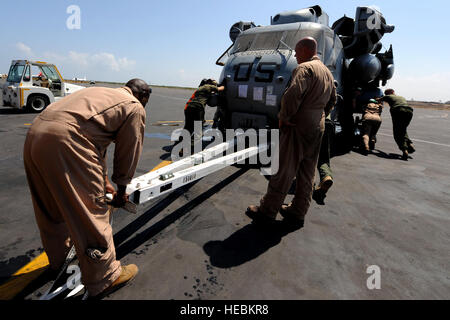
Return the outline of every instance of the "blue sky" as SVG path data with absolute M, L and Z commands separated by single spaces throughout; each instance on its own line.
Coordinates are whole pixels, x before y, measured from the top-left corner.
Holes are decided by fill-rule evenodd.
M 258 25 L 270 25 L 270 17 L 282 11 L 295 10 L 318 4 L 330 15 L 330 25 L 345 14 L 353 19 L 357 5 L 375 5 L 380 8 L 389 23 L 396 25 L 396 30 L 382 39 L 386 48 L 393 43 L 396 66 L 396 73 L 393 80 L 387 84 L 409 99 L 437 101 L 450 101 L 450 38 L 447 18 L 450 11 L 450 3 L 444 0 L 436 1 L 369 0 L 369 2 L 348 0 L 336 1 L 316 1 L 310 2 L 294 0 L 275 1 L 247 0 L 214 1 L 200 0 L 133 1 L 51 0 L 35 2 L 36 1 L 2 1 L 2 13 L 0 57 L 0 73 L 7 73 L 11 59 L 39 59 L 55 63 L 65 78 L 84 77 L 97 80 L 124 81 L 134 77 L 139 77 L 153 84 L 195 87 L 203 77 L 219 77 L 221 69 L 214 62 L 231 43 L 228 34 L 231 25 L 238 21 L 253 21 Z M 81 30 L 69 30 L 65 23 L 70 15 L 66 11 L 71 4 L 78 5 L 81 10 Z

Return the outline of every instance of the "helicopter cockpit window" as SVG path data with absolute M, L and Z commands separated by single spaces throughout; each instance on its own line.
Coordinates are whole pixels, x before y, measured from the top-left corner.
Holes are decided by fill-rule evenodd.
M 325 44 L 323 38 L 323 31 L 320 29 L 315 30 L 307 29 L 299 29 L 299 30 L 253 33 L 239 36 L 236 41 L 233 49 L 231 53 L 232 54 L 240 52 L 270 50 L 294 50 L 297 43 L 302 37 L 312 37 L 319 40 L 318 43 L 318 51 L 319 55 L 323 55 Z
M 332 69 L 336 67 L 337 60 L 342 48 L 341 47 L 339 42 L 335 43 L 335 35 L 331 32 L 327 32 L 321 28 L 320 28 L 309 25 L 306 27 L 301 27 L 295 30 L 275 31 L 243 34 L 237 38 L 233 48 L 230 54 L 240 53 L 249 51 L 294 50 L 296 45 L 299 40 L 305 37 L 313 37 L 317 42 L 318 46 L 317 50 L 319 56 L 326 66 Z
M 254 34 L 250 34 L 246 35 L 243 35 L 239 36 L 235 43 L 231 53 L 232 54 L 239 52 L 244 52 L 249 50 L 254 40 L 256 35 Z
M 318 43 L 317 41 L 318 46 L 317 51 L 320 56 L 323 52 L 324 48 L 324 44 L 322 40 L 323 38 L 323 34 L 322 30 L 318 29 L 319 30 L 312 30 L 308 29 L 304 30 L 300 29 L 301 30 L 287 31 L 286 34 L 284 42 L 291 48 L 295 50 L 296 45 L 300 39 L 307 37 L 311 37 L 317 40 L 319 39 Z
M 267 50 L 274 50 L 278 48 L 284 32 L 283 31 L 281 32 L 273 32 L 261 33 L 257 36 L 252 44 L 251 49 L 252 51 Z
M 241 35 L 237 40 L 231 53 L 232 54 L 240 52 L 253 51 L 270 50 L 274 50 L 278 48 L 283 35 L 284 31 L 279 32 L 275 32 L 255 33 L 245 35 Z

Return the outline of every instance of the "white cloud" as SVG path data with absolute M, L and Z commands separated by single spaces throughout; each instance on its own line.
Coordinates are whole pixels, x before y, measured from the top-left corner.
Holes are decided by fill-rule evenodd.
M 58 63 L 65 60 L 66 58 L 65 56 L 55 53 L 49 52 L 45 52 L 43 55 L 43 60 L 45 61 L 49 61 L 53 63 Z
M 417 76 L 409 76 L 395 75 L 393 79 L 389 81 L 387 87 L 391 87 L 395 89 L 396 93 L 408 99 L 412 99 L 422 101 L 440 101 L 445 102 L 450 100 L 450 72 L 442 72 L 444 73 L 439 73 Z
M 94 54 L 82 53 L 71 51 L 69 53 L 69 58 L 71 62 L 82 67 L 102 67 L 108 70 L 115 71 L 117 72 L 127 70 L 133 67 L 136 62 L 125 57 L 121 58 L 116 58 L 114 54 L 110 53 L 98 53 Z
M 80 53 L 72 51 L 70 51 L 68 57 L 71 62 L 80 67 L 87 67 L 89 64 L 89 54 L 84 53 Z
M 120 67 L 118 62 L 113 54 L 109 53 L 98 53 L 100 54 L 96 54 L 92 55 L 91 59 L 94 63 L 102 65 L 114 71 L 119 71 Z
M 118 61 L 119 67 L 122 69 L 129 69 L 135 66 L 136 62 L 137 61 L 131 60 L 127 59 L 129 58 L 123 57 L 125 58 L 119 58 Z
M 33 53 L 30 47 L 21 42 L 19 42 L 15 44 L 16 48 L 20 53 L 21 54 L 25 55 L 25 58 L 31 58 L 33 55 Z
M 47 52 L 41 53 L 36 57 L 45 61 L 56 64 L 66 78 L 80 77 L 81 74 L 90 78 L 90 79 L 118 81 L 122 79 L 128 79 L 136 64 L 136 61 L 125 57 L 117 57 L 112 53 L 103 52 L 97 53 L 91 53 L 72 51 L 66 53 L 62 53 L 46 51 Z M 27 55 L 27 58 L 31 58 L 35 59 L 36 56 L 30 47 L 22 43 L 18 43 L 14 46 L 21 55 Z
M 129 70 L 135 66 L 136 61 L 129 59 L 126 57 L 120 58 L 116 58 L 114 54 L 110 53 L 98 53 L 92 54 L 73 51 L 69 51 L 69 55 L 65 56 L 55 53 L 47 52 L 43 55 L 46 59 L 55 63 L 70 63 L 71 66 L 76 67 L 83 69 L 90 68 L 88 69 L 98 70 L 103 69 L 109 71 L 116 71 L 116 72 Z

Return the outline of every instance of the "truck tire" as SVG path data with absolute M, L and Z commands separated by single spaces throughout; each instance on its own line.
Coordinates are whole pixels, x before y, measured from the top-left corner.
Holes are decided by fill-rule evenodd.
M 47 97 L 43 95 L 33 95 L 28 99 L 27 106 L 28 111 L 36 113 L 40 113 L 41 112 L 49 105 L 49 101 Z

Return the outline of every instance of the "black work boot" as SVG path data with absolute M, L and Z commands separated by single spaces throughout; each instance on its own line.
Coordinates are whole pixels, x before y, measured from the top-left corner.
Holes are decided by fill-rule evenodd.
M 270 226 L 275 224 L 276 219 L 272 218 L 269 217 L 261 212 L 259 207 L 257 206 L 249 206 L 246 211 L 245 213 L 249 218 L 253 220 L 254 223 L 259 225 L 266 226 Z
M 283 219 L 284 226 L 287 231 L 292 232 L 299 230 L 304 227 L 304 219 L 300 219 L 292 214 L 289 210 L 289 206 L 285 205 L 284 205 L 280 208 L 280 212 L 281 216 L 285 219 Z
M 324 201 L 326 197 L 326 193 L 319 189 L 317 189 L 313 191 L 313 193 L 312 197 L 315 202 L 319 205 L 325 205 L 325 203 Z
M 365 146 L 360 146 L 359 150 L 362 155 L 367 156 L 368 156 L 370 149 L 366 149 Z
M 402 160 L 407 161 L 408 161 L 409 155 L 408 151 L 406 150 L 403 151 Z

